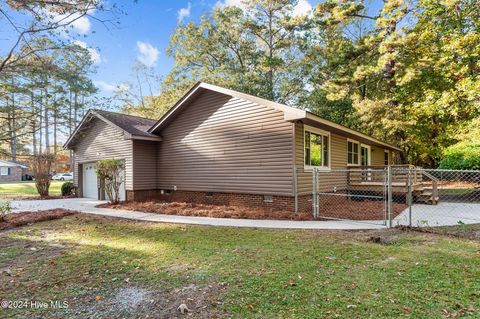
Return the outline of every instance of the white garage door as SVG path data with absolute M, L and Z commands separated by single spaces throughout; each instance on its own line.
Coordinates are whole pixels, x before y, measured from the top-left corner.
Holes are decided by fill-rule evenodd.
M 87 164 L 83 164 L 83 197 L 95 199 L 98 199 L 98 181 L 96 172 L 94 167 L 95 163 L 85 163 Z

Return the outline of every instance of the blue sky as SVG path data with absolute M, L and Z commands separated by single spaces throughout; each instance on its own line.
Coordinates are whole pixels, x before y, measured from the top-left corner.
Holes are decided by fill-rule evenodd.
M 96 61 L 97 72 L 91 76 L 94 82 L 101 91 L 100 95 L 107 96 L 111 95 L 115 87 L 130 80 L 132 71 L 132 66 L 139 61 L 153 68 L 159 75 L 166 75 L 173 65 L 173 60 L 165 54 L 170 37 L 179 23 L 184 23 L 190 20 L 198 20 L 201 15 L 210 11 L 217 5 L 240 5 L 240 0 L 212 0 L 190 1 L 167 1 L 141 0 L 137 2 L 124 0 L 117 2 L 125 13 L 118 15 L 119 27 L 108 28 L 93 19 L 84 19 L 76 24 L 74 30 L 79 33 L 76 38 L 91 48 Z M 297 6 L 299 12 L 311 11 L 313 0 L 301 0 Z M 95 13 L 94 16 L 103 17 L 103 13 Z
M 201 15 L 211 11 L 215 5 L 232 4 L 237 4 L 241 1 L 232 0 L 170 1 L 140 0 L 137 2 L 126 0 L 117 2 L 125 13 L 118 15 L 119 26 L 107 28 L 102 24 L 90 18 L 89 21 L 84 20 L 76 24 L 74 30 L 80 33 L 76 38 L 85 43 L 94 50 L 93 55 L 95 56 L 97 72 L 91 76 L 94 82 L 101 91 L 101 95 L 106 96 L 111 95 L 115 87 L 130 80 L 132 71 L 132 66 L 139 61 L 153 68 L 159 75 L 166 75 L 173 65 L 173 60 L 165 54 L 170 37 L 179 23 L 191 20 L 198 20 Z M 311 0 L 302 0 L 298 10 L 311 9 Z M 98 12 L 98 17 L 102 18 L 103 14 Z
M 118 27 L 106 27 L 94 19 L 85 17 L 75 22 L 73 30 L 69 36 L 75 38 L 81 44 L 90 47 L 94 58 L 97 72 L 91 76 L 103 96 L 111 96 L 116 86 L 131 80 L 132 66 L 138 61 L 142 62 L 148 66 L 153 67 L 157 74 L 166 76 L 173 64 L 173 60 L 165 54 L 170 37 L 179 23 L 191 20 L 198 20 L 201 15 L 210 11 L 217 5 L 241 5 L 241 0 L 204 0 L 194 1 L 128 0 L 114 1 L 126 13 L 117 15 Z M 295 10 L 300 14 L 311 12 L 318 0 L 299 0 Z M 9 45 L 9 30 L 2 30 L 0 28 L 0 54 L 4 54 Z M 93 16 L 101 19 L 105 17 L 105 12 L 93 12 Z

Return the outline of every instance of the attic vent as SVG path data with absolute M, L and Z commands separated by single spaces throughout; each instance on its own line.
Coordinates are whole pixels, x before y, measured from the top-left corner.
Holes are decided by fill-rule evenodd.
M 273 196 L 271 195 L 264 195 L 264 202 L 272 203 L 273 201 Z

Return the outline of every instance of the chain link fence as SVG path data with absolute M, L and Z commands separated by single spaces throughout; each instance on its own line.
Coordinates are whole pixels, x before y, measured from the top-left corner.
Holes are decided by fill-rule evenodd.
M 316 168 L 312 169 L 312 206 L 314 219 L 323 219 L 348 220 L 379 224 L 391 227 L 401 225 L 425 227 L 480 223 L 480 171 L 425 169 L 407 166 L 378 167 L 370 166 L 368 167 L 354 167 L 343 169 L 321 170 Z

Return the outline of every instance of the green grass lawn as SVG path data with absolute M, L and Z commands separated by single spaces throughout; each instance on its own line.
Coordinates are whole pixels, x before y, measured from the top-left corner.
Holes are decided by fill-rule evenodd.
M 20 197 L 29 196 L 34 196 L 38 195 L 35 185 L 35 181 L 25 181 L 23 182 L 4 182 L 0 183 L 0 196 L 16 196 Z M 51 196 L 57 196 L 61 194 L 61 187 L 64 181 L 51 181 L 51 183 L 49 191 Z
M 185 302 L 195 313 L 194 318 L 236 317 L 241 318 L 433 318 L 451 317 L 478 318 L 480 310 L 480 242 L 435 235 L 394 230 L 373 232 L 264 230 L 172 225 L 73 215 L 60 220 L 40 223 L 0 234 L 0 269 L 11 269 L 11 276 L 0 274 L 0 300 L 68 301 L 69 309 L 0 309 L 2 318 L 48 317 L 69 318 L 145 318 L 147 314 L 155 318 L 168 318 L 180 316 L 176 307 Z M 382 245 L 366 241 L 369 237 L 380 233 L 399 236 L 393 245 Z

